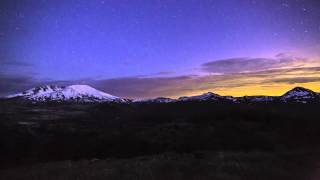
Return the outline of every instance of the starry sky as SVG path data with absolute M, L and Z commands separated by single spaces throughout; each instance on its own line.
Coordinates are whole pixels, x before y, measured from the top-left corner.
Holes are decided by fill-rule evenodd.
M 198 94 L 210 91 L 226 95 L 240 96 L 245 95 L 278 95 L 295 86 L 303 86 L 320 92 L 320 0 L 165 0 L 4 0 L 0 0 L 0 95 L 6 95 L 39 85 L 50 84 L 87 84 L 115 95 L 132 98 L 148 98 L 161 96 L 174 97 Z

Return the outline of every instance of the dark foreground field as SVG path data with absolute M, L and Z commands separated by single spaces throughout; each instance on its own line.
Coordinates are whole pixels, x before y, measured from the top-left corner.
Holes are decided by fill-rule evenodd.
M 0 179 L 21 180 L 32 179 L 47 180 L 45 179 L 66 180 L 103 179 L 113 179 L 130 180 L 134 179 L 149 180 L 164 180 L 168 179 L 181 180 L 271 180 L 318 180 L 320 176 L 320 164 L 315 161 L 320 159 L 318 154 L 304 152 L 288 153 L 245 152 L 199 152 L 195 154 L 187 154 L 165 153 L 154 156 L 144 156 L 135 158 L 123 159 L 106 159 L 102 160 L 96 159 L 72 161 L 66 161 L 43 163 L 39 163 L 35 165 L 0 170 Z
M 320 179 L 320 155 L 320 116 L 319 105 L 305 104 L 221 104 L 206 102 L 174 103 L 166 104 L 56 104 L 40 104 L 34 105 L 20 102 L 2 101 L 0 105 L 0 114 L 1 118 L 0 127 L 0 179 L 153 179 L 273 179 Z

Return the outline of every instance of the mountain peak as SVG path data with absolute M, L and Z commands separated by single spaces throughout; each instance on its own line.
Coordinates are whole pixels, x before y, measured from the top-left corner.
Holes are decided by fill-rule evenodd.
M 309 91 L 314 92 L 306 88 L 302 87 L 296 87 L 291 90 L 289 91 L 308 91 L 311 92 Z
M 294 88 L 283 95 L 281 97 L 282 100 L 286 101 L 291 100 L 305 102 L 305 100 L 319 98 L 319 95 L 313 91 L 302 87 L 296 87 Z
M 317 94 L 311 90 L 307 89 L 303 87 L 296 87 L 294 88 L 283 95 L 284 96 L 304 96 L 310 94 Z
M 206 92 L 208 93 L 205 93 L 201 95 L 186 97 L 181 97 L 177 100 L 184 101 L 200 101 L 207 100 L 211 99 L 211 100 L 215 99 L 216 100 L 219 96 L 220 98 L 220 95 L 210 92 Z

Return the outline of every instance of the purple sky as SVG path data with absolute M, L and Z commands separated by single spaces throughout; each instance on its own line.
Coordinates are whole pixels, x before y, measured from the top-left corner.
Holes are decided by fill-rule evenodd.
M 0 5 L 0 86 L 0 95 L 23 89 L 32 85 L 54 82 L 72 82 L 77 81 L 90 83 L 107 90 L 111 88 L 104 84 L 96 85 L 96 81 L 116 81 L 150 77 L 166 79 L 167 85 L 171 80 L 165 78 L 189 77 L 207 74 L 209 70 L 202 66 L 217 61 L 247 57 L 255 61 L 260 58 L 273 59 L 280 53 L 288 53 L 293 54 L 297 57 L 312 58 L 319 56 L 320 44 L 320 1 L 315 0 L 167 0 L 11 0 L 1 0 Z M 229 73 L 228 66 L 224 66 L 224 71 L 211 71 L 208 73 Z M 167 95 L 156 92 L 149 96 Z M 120 95 L 134 97 L 129 92 Z M 142 89 L 146 81 L 140 82 Z M 138 98 L 143 95 L 133 95 Z

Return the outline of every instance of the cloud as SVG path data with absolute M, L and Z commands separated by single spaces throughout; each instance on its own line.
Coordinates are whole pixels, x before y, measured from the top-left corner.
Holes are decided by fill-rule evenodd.
M 164 76 L 173 75 L 176 73 L 173 71 L 163 71 L 156 73 L 153 75 L 160 76 Z
M 15 76 L 0 76 L 0 95 L 10 91 L 23 90 L 39 85 L 50 84 L 64 85 L 79 84 L 88 84 L 98 89 L 117 96 L 137 99 L 151 98 L 163 96 L 164 97 L 174 97 L 195 95 L 207 92 L 214 92 L 223 95 L 243 96 L 244 95 L 280 95 L 295 86 L 303 86 L 316 89 L 320 87 L 320 67 L 311 67 L 308 68 L 277 69 L 257 72 L 245 73 L 239 73 L 220 75 L 214 75 L 198 76 L 192 75 L 186 76 L 164 77 L 132 77 L 109 79 L 96 80 L 92 79 L 86 79 L 75 81 L 63 81 L 37 80 L 29 77 Z
M 192 81 L 192 76 L 179 76 L 175 77 L 149 77 L 151 78 L 135 77 L 121 78 L 101 80 L 92 80 L 87 83 L 99 89 L 118 96 L 130 98 L 148 98 L 160 96 L 174 96 L 178 93 L 182 93 L 187 91 L 183 89 L 185 84 Z
M 298 67 L 302 67 L 311 62 L 310 61 L 310 60 L 303 58 L 295 57 L 284 53 L 280 53 L 274 58 L 237 58 L 217 60 L 209 62 L 202 64 L 202 70 L 208 73 L 220 73 L 224 74 L 237 73 L 256 72 L 260 71 L 264 71 L 274 69 L 291 68 Z
M 15 91 L 21 91 L 35 86 L 47 84 L 67 85 L 74 84 L 88 84 L 98 89 L 117 96 L 129 98 L 137 98 L 139 99 L 161 97 L 174 97 L 195 95 L 207 92 L 214 92 L 223 95 L 243 96 L 244 95 L 281 95 L 286 91 L 296 86 L 303 86 L 318 91 L 320 90 L 320 66 L 307 59 L 291 57 L 285 54 L 278 54 L 275 59 L 261 58 L 237 58 L 215 61 L 204 64 L 202 67 L 206 67 L 208 72 L 222 72 L 220 73 L 207 73 L 203 75 L 165 76 L 172 73 L 160 73 L 159 76 L 138 76 L 119 78 L 94 80 L 96 79 L 85 79 L 74 81 L 64 81 L 38 80 L 34 78 L 16 75 L 0 74 L 0 95 Z
M 34 67 L 34 64 L 25 61 L 17 60 L 15 56 L 10 54 L 8 51 L 1 49 L 1 46 L 0 49 L 0 76 L 3 76 L 5 73 L 7 77 L 10 73 L 12 77 L 17 76 L 17 74 L 22 74 L 20 75 L 27 74 L 34 74 L 32 71 Z M 4 53 L 1 53 L 2 52 Z
M 23 62 L 19 61 L 11 60 L 0 59 L 0 62 L 1 66 L 15 66 L 28 67 L 33 65 L 31 63 Z
M 41 83 L 29 76 L 25 76 L 15 75 L 0 73 L 0 96 L 4 96 L 9 94 L 12 93 L 18 92 L 21 90 L 32 88 L 34 86 L 41 84 Z
M 160 96 L 171 97 L 177 97 L 187 95 L 195 95 L 211 91 L 225 95 L 243 96 L 244 95 L 280 95 L 295 86 L 305 86 L 317 90 L 320 86 L 320 67 L 300 67 L 302 68 L 279 69 L 275 69 L 263 71 L 246 73 L 238 73 L 219 75 L 193 76 L 195 75 L 185 76 L 168 77 L 164 78 L 158 77 L 143 78 L 139 77 L 125 78 L 111 79 L 95 81 L 94 80 L 90 82 L 91 85 L 107 92 L 119 96 L 131 98 L 151 98 Z
M 295 77 L 293 78 L 279 78 L 267 81 L 264 82 L 269 83 L 285 83 L 292 84 L 303 83 L 316 82 L 320 82 L 320 77 Z
M 7 95 L 11 93 L 19 92 L 20 90 L 24 90 L 40 84 L 42 83 L 41 81 L 37 80 L 34 78 L 36 74 L 35 73 L 31 71 L 33 65 L 29 63 L 19 61 L 9 60 L 0 59 L 0 97 Z

